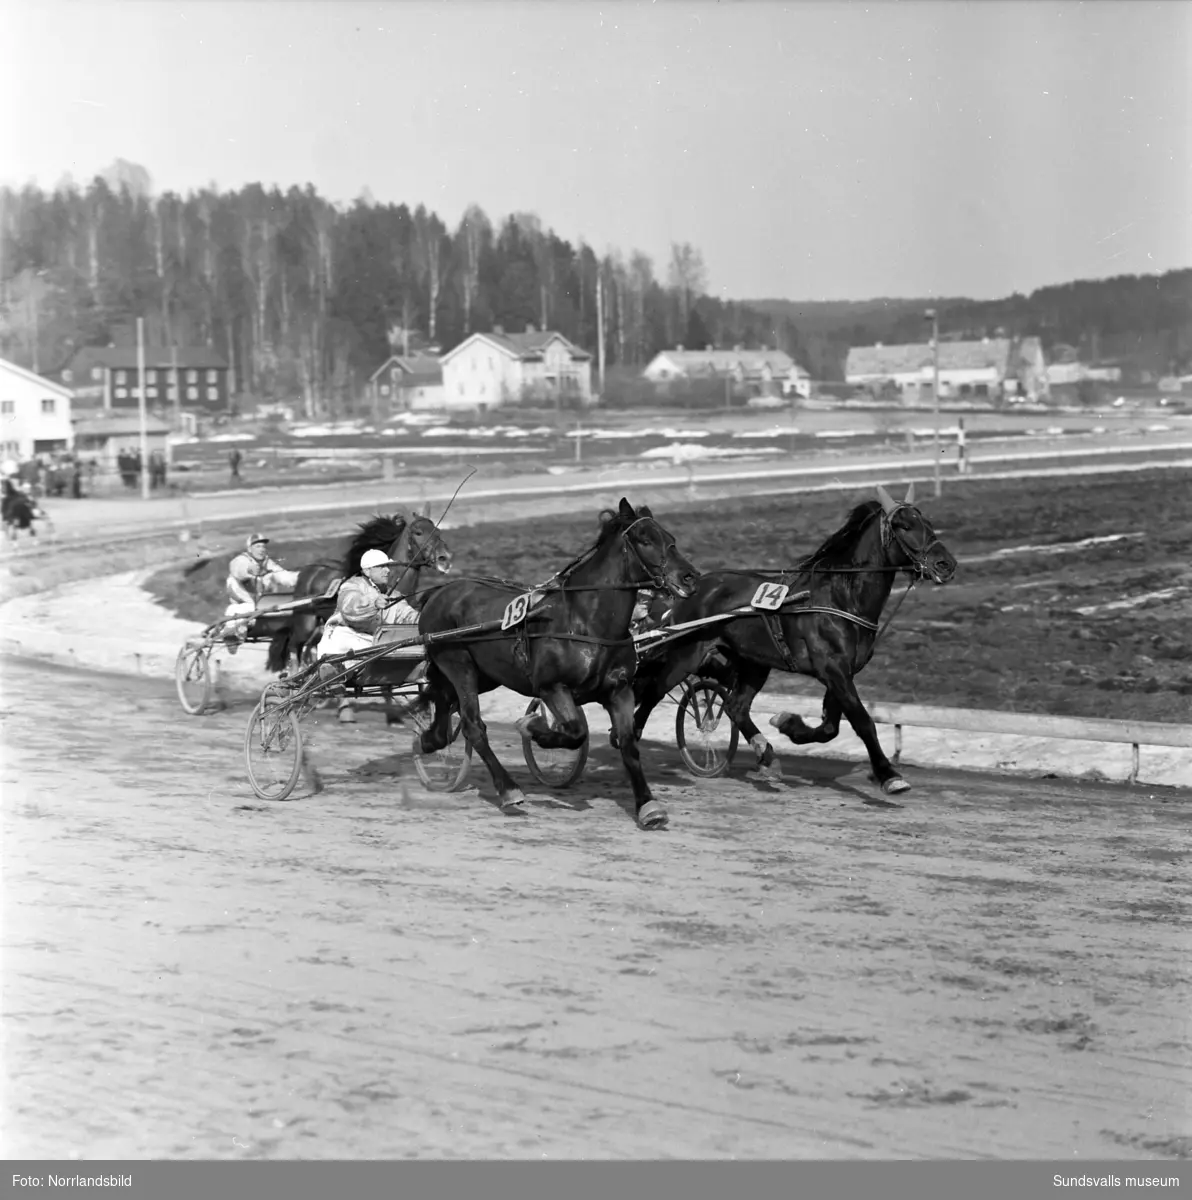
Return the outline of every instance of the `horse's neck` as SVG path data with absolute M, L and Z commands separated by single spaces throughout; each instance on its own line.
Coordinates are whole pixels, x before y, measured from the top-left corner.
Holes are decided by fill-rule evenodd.
M 870 570 L 851 570 L 827 575 L 831 597 L 838 606 L 872 620 L 879 616 L 892 588 L 893 576 L 889 555 L 882 541 L 882 521 L 879 516 L 864 527 L 851 556 L 849 568 L 877 568 Z
M 647 586 L 649 581 L 638 581 L 624 551 L 623 537 L 613 537 L 597 548 L 589 559 L 573 570 L 561 586 L 567 592 L 573 611 L 580 616 L 606 615 L 613 626 L 617 627 L 623 622 L 627 631 L 631 619 L 636 597 L 635 587 Z

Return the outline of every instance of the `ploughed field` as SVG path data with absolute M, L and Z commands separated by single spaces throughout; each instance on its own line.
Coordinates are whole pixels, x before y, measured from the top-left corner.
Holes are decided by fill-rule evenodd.
M 918 484 L 920 506 L 961 564 L 955 581 L 943 588 L 921 583 L 908 597 L 859 682 L 863 699 L 1176 722 L 1192 718 L 1192 470 L 1157 471 L 1044 479 L 949 482 L 937 500 L 926 482 Z M 814 548 L 842 523 L 851 506 L 873 494 L 865 487 L 853 493 L 762 495 L 751 499 L 654 505 L 656 515 L 675 533 L 679 546 L 703 571 L 721 567 L 783 567 Z M 543 581 L 594 539 L 597 525 L 595 501 L 591 515 L 452 528 L 447 536 L 460 573 L 495 574 L 529 584 Z M 159 572 L 146 585 L 158 602 L 185 619 L 207 623 L 222 614 L 228 557 L 223 554 L 184 577 L 176 566 Z M 289 567 L 339 556 L 348 538 L 275 541 L 273 554 Z M 818 695 L 818 684 L 775 674 L 771 686 Z M 634 503 L 652 502 L 646 490 L 628 497 Z M 891 606 L 905 585 L 896 583 Z

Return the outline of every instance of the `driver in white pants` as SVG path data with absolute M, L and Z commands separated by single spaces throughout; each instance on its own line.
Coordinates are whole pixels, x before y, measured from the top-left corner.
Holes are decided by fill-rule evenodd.
M 383 551 L 371 548 L 361 556 L 361 574 L 346 580 L 339 588 L 336 611 L 327 621 L 317 650 L 318 658 L 372 648 L 377 631 L 385 624 L 417 624 L 419 618 L 416 610 L 401 598 L 388 599 L 385 593 L 391 561 Z

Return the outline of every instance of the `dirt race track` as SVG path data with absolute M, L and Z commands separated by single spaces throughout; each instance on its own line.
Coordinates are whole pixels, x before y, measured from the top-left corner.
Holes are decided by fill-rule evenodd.
M 366 714 L 355 728 L 320 723 L 313 741 L 329 790 L 266 806 L 251 797 L 241 761 L 244 709 L 195 720 L 181 715 L 168 684 L 4 661 L 3 913 L 6 1157 L 319 1157 L 1185 1157 L 1192 1153 L 1189 906 L 1184 876 L 1192 811 L 1184 794 L 907 771 L 915 786 L 899 806 L 881 801 L 858 767 L 787 757 L 785 781 L 764 784 L 739 766 L 729 781 L 692 781 L 672 748 L 646 744 L 647 771 L 672 813 L 672 831 L 648 836 L 633 827 L 619 761 L 597 736 L 586 778 L 556 803 L 530 785 L 531 816 L 502 818 L 479 763 L 470 790 L 447 796 L 419 792 L 399 777 L 408 735 Z M 497 729 L 494 746 L 520 779 L 530 780 L 510 729 Z

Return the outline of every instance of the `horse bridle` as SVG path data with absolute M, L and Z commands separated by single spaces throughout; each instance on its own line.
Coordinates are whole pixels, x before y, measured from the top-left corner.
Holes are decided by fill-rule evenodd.
M 424 545 L 416 546 L 413 539 L 412 521 L 399 536 L 398 542 L 405 538 L 409 548 L 407 561 L 402 564 L 404 568 L 387 590 L 386 595 L 391 598 L 402 577 L 411 570 L 416 571 L 424 567 L 433 566 L 432 556 L 435 552 L 446 548 L 445 542 L 437 525 L 433 527 L 434 531 L 433 535 Z
M 892 519 L 902 509 L 911 509 L 918 513 L 917 508 L 913 505 L 902 503 L 895 503 L 894 507 L 888 510 L 883 507 L 879 510 L 881 519 L 880 532 L 883 547 L 888 549 L 892 541 L 896 543 L 910 561 L 911 566 L 916 574 L 923 578 L 929 578 L 931 574 L 925 563 L 932 548 L 938 546 L 946 552 L 946 548 L 935 533 L 934 529 L 919 512 L 920 520 L 932 531 L 932 538 L 920 551 L 909 545 L 900 531 L 893 526 Z
M 654 517 L 638 517 L 622 531 L 623 544 L 631 550 L 634 558 L 649 578 L 654 589 L 658 591 L 671 592 L 671 587 L 666 581 L 666 573 L 672 549 L 677 553 L 677 544 L 672 540 L 669 545 L 664 542 L 662 559 L 656 568 L 646 562 L 636 544 L 631 541 L 627 535 L 637 524 L 646 521 L 652 521 L 658 528 L 661 535 L 665 532 Z

